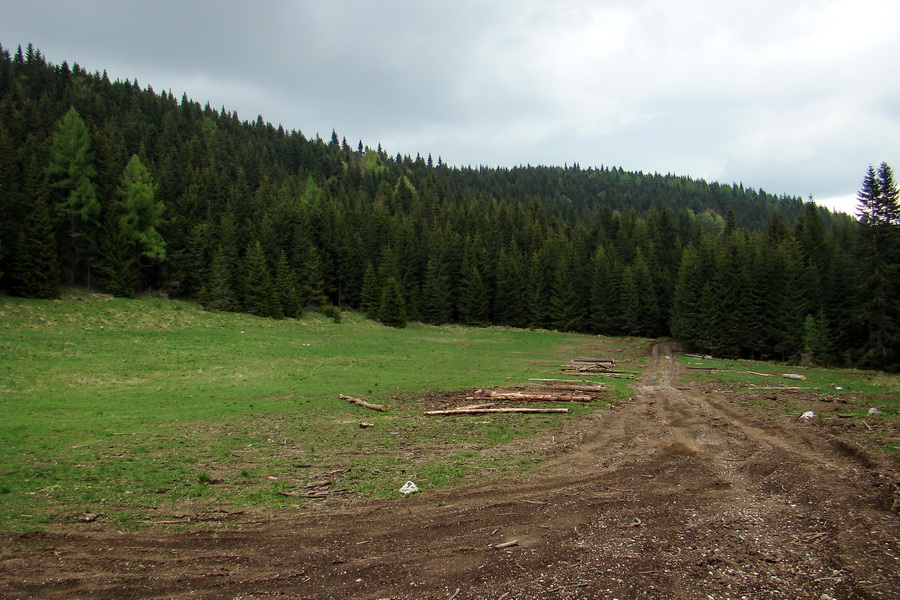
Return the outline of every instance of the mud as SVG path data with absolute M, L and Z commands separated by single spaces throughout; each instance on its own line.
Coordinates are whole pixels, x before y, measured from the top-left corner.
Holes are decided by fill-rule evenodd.
M 633 399 L 596 411 L 579 423 L 564 447 L 521 478 L 485 481 L 475 487 L 432 492 L 401 499 L 366 501 L 343 499 L 318 503 L 300 513 L 231 515 L 231 527 L 174 532 L 158 527 L 135 533 L 121 533 L 99 523 L 38 534 L 0 534 L 0 598 L 166 598 L 553 599 L 784 599 L 900 598 L 900 518 L 897 511 L 897 466 L 886 457 L 868 452 L 836 431 L 793 420 L 767 418 L 745 407 L 734 394 L 696 387 L 674 386 L 679 367 L 665 345 L 657 346 Z

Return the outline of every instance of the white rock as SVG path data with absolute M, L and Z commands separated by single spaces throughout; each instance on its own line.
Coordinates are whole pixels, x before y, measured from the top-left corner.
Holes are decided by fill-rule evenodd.
M 415 493 L 419 491 L 419 489 L 413 481 L 407 481 L 405 485 L 398 491 L 401 493 L 407 495 Z

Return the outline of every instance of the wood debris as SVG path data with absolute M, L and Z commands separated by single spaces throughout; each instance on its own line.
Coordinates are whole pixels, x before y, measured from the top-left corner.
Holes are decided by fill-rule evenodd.
M 342 399 L 354 404 L 370 409 L 378 411 L 385 412 L 388 410 L 387 406 L 370 403 L 366 401 L 346 395 L 341 394 L 338 396 Z
M 474 414 L 507 413 L 547 414 L 558 413 L 568 413 L 568 408 L 541 408 L 519 407 L 511 407 L 507 408 L 457 409 L 438 410 L 426 411 L 424 415 L 451 415 Z

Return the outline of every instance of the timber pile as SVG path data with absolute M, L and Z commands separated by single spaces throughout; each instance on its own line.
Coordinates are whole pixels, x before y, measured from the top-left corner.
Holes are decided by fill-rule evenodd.
M 634 371 L 615 369 L 616 363 L 615 358 L 583 358 L 574 358 L 561 368 L 561 372 L 572 374 L 577 374 L 582 377 L 593 376 L 624 377 L 632 377 L 638 373 Z
M 495 400 L 503 400 L 533 402 L 588 402 L 592 401 L 592 397 L 588 394 L 582 394 L 568 393 L 563 391 L 551 392 L 506 391 L 490 390 L 478 390 L 475 395 L 467 397 L 467 400 L 472 401 L 484 400 L 488 399 Z
M 506 389 L 478 389 L 464 398 L 469 404 L 463 406 L 449 407 L 438 410 L 426 411 L 425 415 L 472 415 L 498 413 L 539 414 L 568 413 L 569 409 L 543 406 L 533 407 L 521 406 L 525 403 L 591 402 L 607 392 L 606 386 L 586 385 L 579 385 L 575 383 L 563 383 L 562 385 L 540 386 Z

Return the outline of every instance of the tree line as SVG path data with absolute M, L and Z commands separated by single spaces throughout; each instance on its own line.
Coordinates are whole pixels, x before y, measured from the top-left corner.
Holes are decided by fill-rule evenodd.
M 31 45 L 14 53 L 0 47 L 0 286 L 12 294 L 50 298 L 60 295 L 60 286 L 86 286 L 126 297 L 149 291 L 196 299 L 206 308 L 292 319 L 313 308 L 339 318 L 340 310 L 360 310 L 368 317 L 398 327 L 409 321 L 546 328 L 613 335 L 674 336 L 692 349 L 716 354 L 840 365 L 858 364 L 892 370 L 898 369 L 898 190 L 888 165 L 867 172 L 860 194 L 860 219 L 832 213 L 816 204 L 747 187 L 675 176 L 580 166 L 452 167 L 433 157 L 390 155 L 380 146 L 352 145 L 333 132 L 327 140 L 197 103 L 74 66 L 49 64 Z

